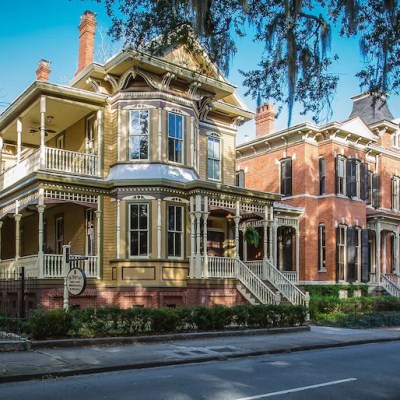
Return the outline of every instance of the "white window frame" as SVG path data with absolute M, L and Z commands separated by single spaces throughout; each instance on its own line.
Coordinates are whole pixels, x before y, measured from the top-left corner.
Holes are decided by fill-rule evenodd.
M 400 185 L 400 178 L 397 176 L 393 176 L 392 187 L 392 209 L 396 211 L 399 211 L 400 207 L 399 201 Z
M 339 253 L 343 252 L 343 278 L 339 276 L 338 277 L 338 281 L 341 282 L 346 281 L 347 275 L 347 225 L 339 225 L 338 227 L 343 234 L 343 243 L 336 243 L 337 249 L 337 255 L 339 258 Z M 339 248 L 340 246 L 340 250 L 339 252 Z M 340 270 L 339 268 L 339 272 L 340 274 Z
M 338 155 L 337 159 L 337 163 L 342 162 L 343 167 L 342 170 L 342 174 L 343 175 L 339 176 L 339 167 L 337 167 L 337 177 L 336 175 L 337 183 L 337 194 L 341 195 L 346 196 L 347 192 L 346 172 L 346 158 Z M 342 182 L 342 189 L 340 192 L 339 187 L 339 182 Z M 341 181 L 338 180 L 341 179 Z
M 326 272 L 326 225 L 322 223 L 318 225 L 318 272 Z M 324 234 L 322 237 L 322 230 Z
M 150 203 L 146 202 L 142 202 L 138 203 L 129 203 L 128 205 L 129 213 L 128 211 L 129 216 L 128 223 L 128 255 L 130 259 L 149 258 L 150 250 L 150 236 L 149 231 L 150 221 Z M 132 229 L 131 224 L 131 215 L 133 206 L 137 206 L 139 211 L 141 206 L 146 206 L 147 210 L 147 224 L 146 229 L 140 228 L 138 221 L 138 228 Z M 144 231 L 148 232 L 147 233 L 147 254 L 142 254 L 132 255 L 131 238 L 132 232 L 138 232 L 138 253 L 140 253 L 140 232 Z
M 167 134 L 168 139 L 167 142 L 167 153 L 168 161 L 173 163 L 180 164 L 184 164 L 185 154 L 185 147 L 184 136 L 185 128 L 184 123 L 185 125 L 185 119 L 183 115 L 173 112 L 168 112 L 168 116 L 167 125 L 168 125 Z M 181 137 L 179 138 L 175 136 L 170 136 L 170 117 L 171 115 L 177 118 L 177 117 L 181 118 Z M 181 143 L 180 160 L 176 155 L 175 147 L 176 143 Z M 174 159 L 171 160 L 169 157 L 170 153 L 170 142 L 174 143 Z
M 129 121 L 128 144 L 128 159 L 131 161 L 140 161 L 149 159 L 149 152 L 150 148 L 149 144 L 150 138 L 150 109 L 134 109 L 129 111 Z M 132 128 L 133 114 L 138 112 L 139 116 L 139 122 L 141 119 L 141 113 L 147 113 L 147 134 L 143 134 L 140 130 L 140 128 L 138 132 L 132 132 Z M 133 158 L 132 155 L 131 138 L 139 138 L 139 153 L 138 151 L 139 157 L 137 158 Z M 147 148 L 146 157 L 141 158 L 141 150 L 140 152 L 141 141 L 142 137 L 147 139 Z
M 185 227 L 184 210 L 184 206 L 180 205 L 172 204 L 167 205 L 167 249 L 166 247 L 167 255 L 168 259 L 183 259 L 185 254 L 184 247 L 184 231 Z M 174 254 L 175 252 L 175 244 L 176 236 L 180 235 L 180 242 L 181 254 L 179 255 L 175 254 L 171 255 L 169 253 L 169 235 L 171 232 L 174 236 Z M 169 212 L 170 208 L 174 208 L 174 225 L 173 229 L 170 229 L 169 224 Z M 176 226 L 176 209 L 180 209 L 181 215 L 181 230 L 178 230 Z
M 222 156 L 221 158 L 222 150 L 222 142 L 221 137 L 215 134 L 210 134 L 208 135 L 207 136 L 207 179 L 220 182 L 222 179 Z M 215 161 L 218 162 L 219 168 L 219 177 L 217 178 L 213 176 L 210 175 L 209 162 L 210 159 L 214 164 Z M 217 140 L 219 143 L 219 153 L 218 158 L 211 157 L 209 151 L 209 144 L 211 140 L 213 144 L 213 154 L 214 152 L 214 144 Z M 214 166 L 212 171 L 214 176 Z

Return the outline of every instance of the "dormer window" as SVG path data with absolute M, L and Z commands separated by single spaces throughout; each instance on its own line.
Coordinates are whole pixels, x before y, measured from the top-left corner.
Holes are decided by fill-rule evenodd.
M 130 112 L 129 140 L 129 156 L 131 160 L 144 160 L 148 159 L 149 126 L 149 110 L 134 110 Z
M 179 163 L 183 163 L 183 116 L 178 114 L 172 113 L 168 113 L 168 160 L 174 162 Z

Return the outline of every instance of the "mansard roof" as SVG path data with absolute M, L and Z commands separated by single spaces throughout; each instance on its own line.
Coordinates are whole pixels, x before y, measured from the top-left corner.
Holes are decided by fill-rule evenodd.
M 359 117 L 368 125 L 376 123 L 383 120 L 390 121 L 394 118 L 388 106 L 387 101 L 387 97 L 384 95 L 377 95 L 373 93 L 363 93 L 363 94 L 352 97 L 353 103 L 353 108 L 349 118 Z

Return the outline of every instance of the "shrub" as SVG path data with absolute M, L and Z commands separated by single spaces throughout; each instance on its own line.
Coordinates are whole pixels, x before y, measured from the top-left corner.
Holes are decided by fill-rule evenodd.
M 156 332 L 175 332 L 179 324 L 179 318 L 178 314 L 174 308 L 161 308 L 157 309 L 151 309 L 151 322 L 150 327 L 151 331 Z
M 352 284 L 346 285 L 334 284 L 329 285 L 308 285 L 304 286 L 304 290 L 308 292 L 311 297 L 332 297 L 339 298 L 339 294 L 340 290 L 347 290 L 349 297 L 353 297 L 356 290 L 360 290 L 363 297 L 368 296 L 368 286 L 364 285 L 356 285 Z
M 66 336 L 73 326 L 73 319 L 71 314 L 61 309 L 57 309 L 55 310 L 47 311 L 39 310 L 35 311 L 32 316 L 30 322 L 31 330 L 31 334 L 34 339 L 54 338 Z

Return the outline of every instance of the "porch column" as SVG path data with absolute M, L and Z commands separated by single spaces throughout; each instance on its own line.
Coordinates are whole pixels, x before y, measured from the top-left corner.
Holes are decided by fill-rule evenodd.
M 240 202 L 238 201 L 236 201 L 236 212 L 234 217 L 235 227 L 235 242 L 236 258 L 239 259 L 239 223 L 241 218 L 240 215 Z
M 299 229 L 297 226 L 295 229 L 295 239 L 296 243 L 295 256 L 296 271 L 297 281 L 299 278 L 299 265 L 300 247 L 299 239 L 300 237 L 299 233 Z
M 264 209 L 263 231 L 264 232 L 263 249 L 263 269 L 262 278 L 264 281 L 267 277 L 267 267 L 268 269 L 267 263 L 268 243 L 268 215 L 269 209 L 268 211 L 268 206 L 265 206 Z
M 382 273 L 385 274 L 387 273 L 387 232 L 385 232 L 385 233 L 383 236 L 383 264 Z
M 120 246 L 121 236 L 121 213 L 120 215 L 121 207 L 121 200 L 117 198 L 116 203 L 116 258 L 120 260 L 121 252 Z
M 46 108 L 46 98 L 45 96 L 41 96 L 40 101 L 40 121 L 41 119 L 40 126 L 40 166 L 43 167 L 45 166 L 45 126 L 46 118 L 45 120 Z
M 0 134 L 0 174 L 4 172 L 2 166 L 3 150 L 4 143 L 3 136 L 4 135 Z
M 381 281 L 381 232 L 380 223 L 378 222 L 376 226 L 376 275 L 376 280 L 379 285 Z
M 195 118 L 191 117 L 191 121 L 190 136 L 190 160 L 191 158 L 190 165 L 191 167 L 195 167 L 194 154 L 195 154 L 194 149 L 194 119 Z
M 1 237 L 1 233 L 3 222 L 4 221 L 0 221 L 0 261 L 1 259 L 1 254 L 2 246 Z
M 100 250 L 101 246 L 101 214 L 102 212 L 100 208 L 100 196 L 98 196 L 98 202 L 97 200 L 98 208 L 95 212 L 96 218 L 96 235 L 97 255 L 97 276 L 100 276 L 100 268 L 101 254 Z
M 157 248 L 157 258 L 160 259 L 161 259 L 161 254 L 162 236 L 162 229 L 161 223 L 162 225 L 161 206 L 161 199 L 157 199 L 157 243 L 158 241 Z
M 117 112 L 117 144 L 116 146 L 117 150 L 117 162 L 121 161 L 121 111 L 120 107 L 118 107 Z
M 201 200 L 202 200 L 200 195 L 196 195 L 196 202 L 195 200 L 196 209 L 195 214 L 197 226 L 196 227 L 196 261 L 195 274 L 195 278 L 200 278 L 201 274 L 201 254 L 200 250 L 201 246 L 201 224 L 200 226 L 202 213 L 201 208 Z
M 246 261 L 248 260 L 248 249 L 247 242 L 243 240 L 243 260 Z M 245 229 L 243 226 L 241 230 L 243 235 L 244 235 L 245 231 Z
M 277 234 L 278 226 L 275 220 L 273 223 L 272 235 L 272 239 L 271 240 L 273 243 L 273 264 L 278 270 L 279 268 L 277 264 L 278 256 L 278 236 Z
M 98 110 L 97 113 L 97 131 L 98 151 L 97 149 L 98 157 L 98 162 L 96 174 L 99 175 L 102 173 L 103 153 L 103 117 L 104 113 L 103 110 Z
M 400 235 L 399 230 L 397 230 L 397 233 L 395 237 L 396 249 L 396 256 L 395 269 L 395 273 L 398 274 L 400 273 Z
M 190 255 L 191 253 L 190 261 L 189 278 L 194 278 L 195 276 L 194 267 L 195 269 L 195 255 L 196 251 L 195 246 L 195 238 L 196 234 L 195 229 L 195 221 L 194 202 L 194 198 L 192 195 L 190 198 L 190 219 L 191 223 L 190 238 Z
M 15 215 L 14 213 L 15 223 L 15 260 L 18 260 L 20 256 L 20 223 L 22 216 L 21 214 L 17 213 Z
M 17 164 L 19 164 L 21 160 L 21 156 L 22 132 L 22 120 L 23 119 L 19 118 L 17 120 Z
M 44 204 L 40 204 L 36 206 L 38 211 L 39 218 L 38 231 L 38 255 L 39 273 L 39 277 L 43 277 L 43 270 L 44 248 L 43 249 L 44 242 L 44 211 L 46 206 Z
M 208 231 L 207 222 L 209 213 L 208 210 L 208 196 L 204 196 L 204 202 L 203 223 L 203 251 L 204 261 L 203 265 L 202 278 L 208 278 L 208 262 L 207 241 L 208 243 L 207 234 L 207 229 Z
M 160 108 L 158 108 L 158 158 L 161 163 L 162 160 L 162 109 Z
M 392 253 L 393 257 L 392 262 L 392 273 L 394 273 L 394 275 L 397 271 L 398 249 L 397 244 L 398 246 L 397 233 L 398 232 L 394 232 L 392 233 L 393 239 L 393 244 Z

